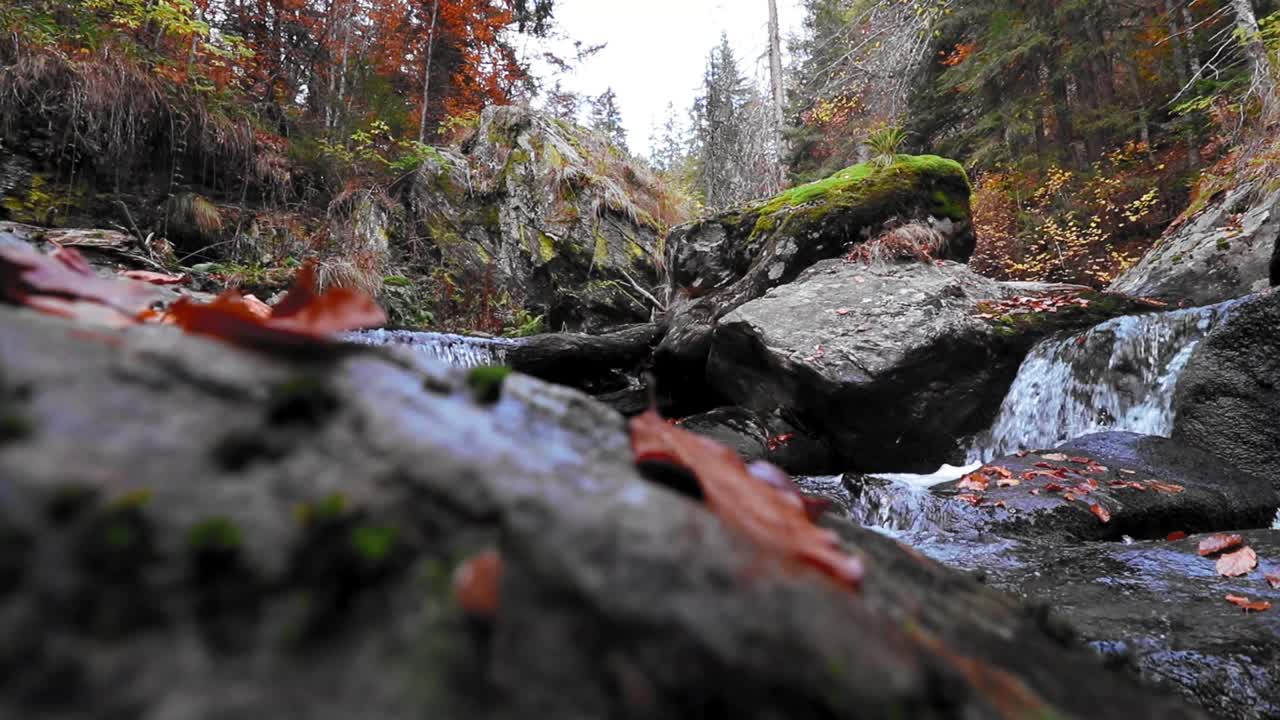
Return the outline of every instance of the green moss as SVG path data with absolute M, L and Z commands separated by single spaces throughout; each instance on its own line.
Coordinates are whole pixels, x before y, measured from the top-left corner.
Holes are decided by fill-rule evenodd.
M 468 373 L 466 382 L 477 402 L 484 405 L 496 404 L 501 398 L 502 388 L 507 378 L 512 372 L 511 368 L 504 366 L 477 367 Z
M 1226 251 L 1230 250 L 1231 246 L 1230 242 L 1225 238 L 1219 238 L 1217 241 L 1217 248 L 1222 251 Z
M 1183 260 L 1183 256 L 1179 254 L 1180 255 L 1175 255 L 1170 258 L 1170 262 L 1175 265 L 1180 264 Z
M 394 548 L 398 539 L 398 532 L 395 528 L 379 526 L 359 526 L 351 530 L 350 541 L 353 549 L 363 558 L 373 563 L 379 563 L 387 558 Z
M 609 246 L 608 239 L 597 228 L 594 233 L 594 240 L 593 263 L 597 267 L 602 267 L 608 264 L 609 258 Z
M 334 493 L 319 501 L 301 505 L 295 512 L 298 519 L 302 524 L 310 524 L 336 520 L 346 513 L 347 503 L 345 496 L 339 493 Z
M 240 547 L 242 540 L 239 528 L 230 520 L 224 517 L 211 517 L 194 526 L 188 534 L 188 543 L 191 548 L 203 551 L 231 551 Z
M 153 496 L 153 492 L 148 489 L 140 489 L 128 492 L 113 501 L 110 505 L 108 509 L 112 511 L 125 511 L 144 508 L 150 502 Z
M 556 257 L 556 251 L 554 238 L 545 233 L 539 233 L 538 243 L 539 256 L 542 262 L 549 262 Z
M 783 230 L 798 233 L 823 222 L 834 211 L 856 223 L 869 223 L 904 209 L 920 208 L 934 215 L 965 222 L 970 216 L 969 197 L 971 188 L 965 171 L 957 162 L 936 156 L 913 156 L 901 155 L 892 165 L 886 166 L 864 163 L 844 169 L 822 180 L 793 188 L 748 208 L 747 212 L 756 218 L 749 242 L 758 242 L 764 237 Z M 719 222 L 737 225 L 748 219 L 725 215 Z

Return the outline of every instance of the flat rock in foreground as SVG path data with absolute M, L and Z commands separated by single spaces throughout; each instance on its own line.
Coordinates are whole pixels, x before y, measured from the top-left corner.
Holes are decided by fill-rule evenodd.
M 636 475 L 620 418 L 577 393 L 512 376 L 497 394 L 458 373 L 427 370 L 389 353 L 355 349 L 326 359 L 286 362 L 151 327 L 114 335 L 0 308 L 0 637 L 0 717 L 363 718 L 984 717 L 1197 717 L 1197 713 L 1108 672 L 1045 617 L 870 532 L 846 526 L 847 545 L 867 563 L 865 589 L 855 595 L 806 572 L 775 567 L 699 506 Z M 487 623 L 465 619 L 453 601 L 448 578 L 460 559 L 496 544 L 506 561 L 497 614 Z

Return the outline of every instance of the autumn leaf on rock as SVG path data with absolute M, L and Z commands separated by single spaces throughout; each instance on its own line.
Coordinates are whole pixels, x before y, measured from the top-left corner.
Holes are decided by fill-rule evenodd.
M 1147 482 L 1148 486 L 1153 490 L 1160 493 L 1169 494 L 1182 494 L 1186 489 L 1180 485 L 1152 480 Z
M 1166 540 L 1171 542 L 1185 539 L 1187 537 L 1187 533 L 1184 531 L 1175 531 L 1168 534 Z
M 470 558 L 459 566 L 453 576 L 453 591 L 456 602 L 468 614 L 479 617 L 491 617 L 496 614 L 499 608 L 500 585 L 503 572 L 503 564 L 501 556 L 496 550 L 488 550 Z
M 1226 601 L 1242 609 L 1246 612 L 1264 612 L 1270 610 L 1272 606 L 1268 601 L 1252 601 L 1246 597 L 1242 597 L 1229 594 L 1225 597 Z
M 978 492 L 984 492 L 988 489 L 990 481 L 980 473 L 971 473 L 963 478 L 957 483 L 957 487 L 962 490 L 968 490 Z
M 1223 555 L 1218 559 L 1216 567 L 1218 574 L 1227 577 L 1236 577 L 1249 574 L 1257 567 L 1257 554 L 1249 547 L 1244 547 L 1239 550 Z
M 128 279 L 99 277 L 92 268 L 75 249 L 60 248 L 46 255 L 25 244 L 0 244 L 0 296 L 19 304 L 31 305 L 30 299 L 36 297 L 54 297 L 69 301 L 85 301 L 106 306 L 132 317 L 148 309 L 161 298 L 157 288 Z
M 164 286 L 169 285 L 178 285 L 186 283 L 189 277 L 185 274 L 178 275 L 142 270 L 131 270 L 120 273 L 123 277 L 151 284 Z
M 362 292 L 345 288 L 335 288 L 321 295 L 314 292 L 314 269 L 309 263 L 299 272 L 292 289 L 271 311 L 268 317 L 262 317 L 261 301 L 251 301 L 233 291 L 226 292 L 207 305 L 198 304 L 187 298 L 180 299 L 169 311 L 170 318 L 187 332 L 211 336 L 245 346 L 264 348 L 290 348 L 329 343 L 338 332 L 384 324 L 386 316 L 371 298 Z
M 1090 508 L 1090 511 L 1104 524 L 1111 522 L 1111 516 L 1110 512 L 1099 504 L 1094 503 Z
M 1001 478 L 997 480 L 997 487 L 1015 487 L 1020 485 L 1022 481 L 1016 478 L 1008 477 L 1010 478 Z
M 1013 477 L 1012 472 L 1006 468 L 1001 466 L 988 466 L 981 469 L 980 472 L 987 475 L 994 475 L 1004 479 L 1009 479 Z
M 674 464 L 692 473 L 698 482 L 707 506 L 726 525 L 750 541 L 758 548 L 787 562 L 814 568 L 843 586 L 854 590 L 860 586 L 863 573 L 862 560 L 844 553 L 834 533 L 814 525 L 797 494 L 779 489 L 752 474 L 737 453 L 720 443 L 666 423 L 656 412 L 651 410 L 630 420 L 632 450 L 637 463 L 657 462 Z
M 1237 534 L 1230 535 L 1224 534 L 1217 534 L 1204 539 L 1200 542 L 1198 550 L 1200 556 L 1209 556 L 1235 548 L 1243 545 L 1243 537 Z
M 972 493 L 963 493 L 955 496 L 956 500 L 963 502 L 975 507 L 979 506 L 984 501 L 980 495 Z
M 1066 462 L 1070 459 L 1067 455 L 1060 453 L 1043 454 L 1040 457 L 1047 461 L 1056 462 Z

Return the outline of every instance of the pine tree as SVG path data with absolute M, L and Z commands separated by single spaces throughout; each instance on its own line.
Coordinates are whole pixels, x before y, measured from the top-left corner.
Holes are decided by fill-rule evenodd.
M 603 135 L 616 147 L 628 153 L 627 136 L 623 123 L 621 112 L 618 107 L 616 95 L 612 88 L 608 88 L 604 93 L 590 100 L 590 127 Z

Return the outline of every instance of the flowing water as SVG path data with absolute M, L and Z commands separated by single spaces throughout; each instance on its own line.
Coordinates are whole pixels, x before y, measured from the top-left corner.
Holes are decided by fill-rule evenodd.
M 348 333 L 343 337 L 348 341 L 367 345 L 405 347 L 424 357 L 456 367 L 469 368 L 503 364 L 508 349 L 518 342 L 513 340 L 497 338 L 482 338 L 442 333 L 379 329 Z
M 998 457 L 1026 450 L 1053 448 L 1072 439 L 1097 432 L 1123 431 L 1168 437 L 1173 425 L 1173 395 L 1179 377 L 1199 342 L 1223 319 L 1238 300 L 1214 306 L 1117 318 L 1075 335 L 1045 340 L 1032 349 L 1020 368 L 991 429 L 975 438 L 967 460 L 973 465 L 963 468 L 948 466 L 931 475 L 881 474 L 862 486 L 852 499 L 851 513 L 858 522 L 898 536 L 928 537 L 948 524 L 946 507 L 928 490 L 935 485 L 953 480 Z
M 1173 394 L 1178 379 L 1196 346 L 1228 313 L 1235 301 L 1214 306 L 1117 318 L 1079 334 L 1040 342 L 1024 361 L 991 429 L 975 439 L 968 460 L 980 463 L 1020 451 L 1055 447 L 1072 439 L 1097 432 L 1122 431 L 1168 437 L 1173 425 Z

